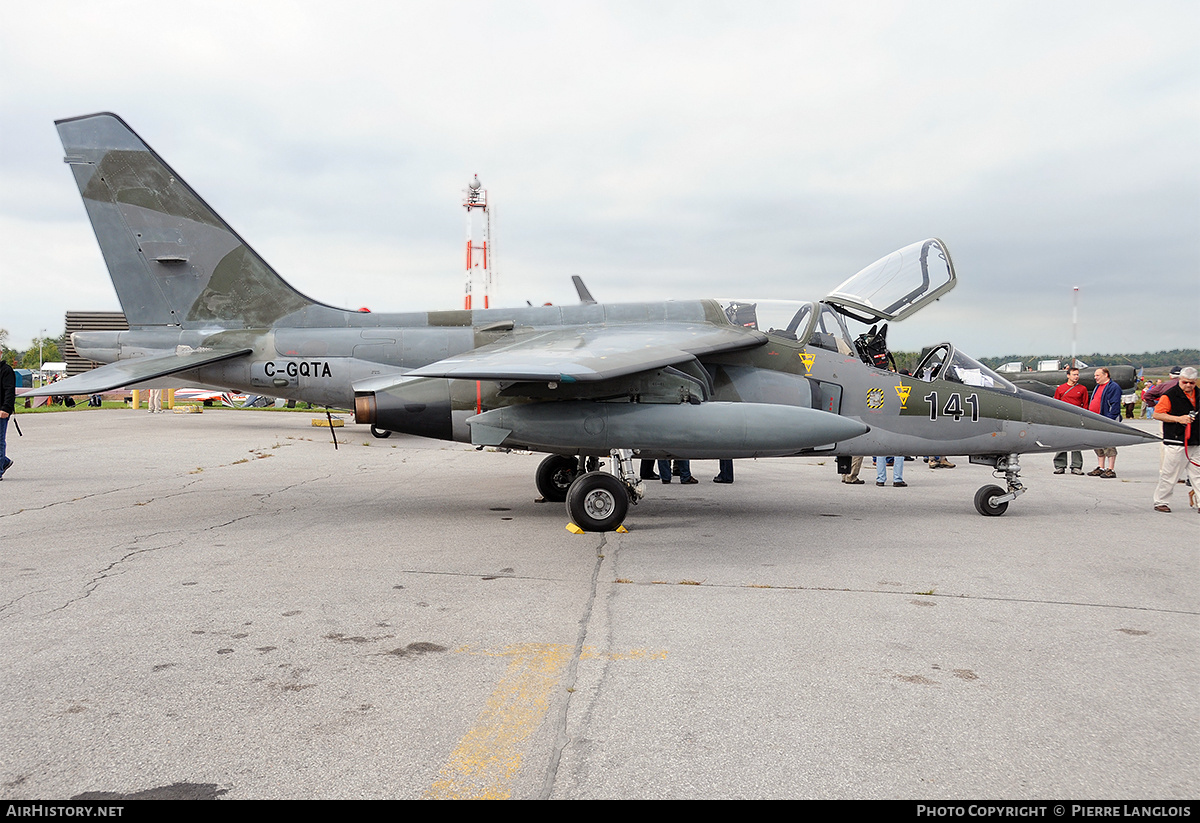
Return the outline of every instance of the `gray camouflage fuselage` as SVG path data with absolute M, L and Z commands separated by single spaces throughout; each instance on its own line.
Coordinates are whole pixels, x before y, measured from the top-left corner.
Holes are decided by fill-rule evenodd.
M 73 343 L 83 356 L 112 364 L 56 385 L 53 393 L 88 393 L 118 386 L 195 384 L 355 409 L 357 419 L 381 429 L 465 442 L 570 455 L 600 455 L 627 448 L 644 457 L 731 458 L 809 454 L 850 455 L 909 454 L 997 456 L 1136 443 L 1155 439 L 1088 412 L 1015 388 L 947 344 L 918 378 L 875 368 L 847 331 L 846 320 L 901 319 L 954 286 L 953 266 L 940 240 L 915 244 L 861 272 L 820 303 L 801 304 L 790 324 L 776 330 L 760 318 L 754 303 L 707 300 L 384 314 L 343 310 L 314 301 L 293 289 L 119 118 L 108 113 L 59 121 L 60 136 L 131 331 L 76 333 Z M 895 302 L 878 296 L 892 287 L 879 273 L 893 270 L 919 273 L 916 288 Z M 890 304 L 876 312 L 872 299 Z

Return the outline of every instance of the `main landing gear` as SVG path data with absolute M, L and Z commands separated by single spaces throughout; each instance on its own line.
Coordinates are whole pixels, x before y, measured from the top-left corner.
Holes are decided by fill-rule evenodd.
M 979 462 L 991 465 L 998 472 L 1003 471 L 1008 491 L 996 485 L 987 485 L 980 488 L 974 498 L 975 507 L 980 514 L 986 516 L 999 516 L 1005 513 L 1010 502 L 1027 490 L 1019 480 L 1019 456 L 1015 454 L 978 458 L 972 457 L 970 462 Z
M 544 500 L 552 502 L 562 502 L 566 500 L 568 490 L 577 477 L 582 474 L 578 458 L 569 456 L 552 455 L 545 458 L 538 467 L 535 476 L 536 487 Z
M 613 450 L 611 454 L 613 472 L 600 471 L 599 458 L 590 458 L 553 455 L 543 460 L 536 473 L 536 485 L 545 500 L 566 503 L 568 515 L 573 523 L 584 531 L 595 532 L 614 531 L 623 523 L 631 503 L 635 503 L 644 496 L 644 486 L 636 470 L 631 450 Z

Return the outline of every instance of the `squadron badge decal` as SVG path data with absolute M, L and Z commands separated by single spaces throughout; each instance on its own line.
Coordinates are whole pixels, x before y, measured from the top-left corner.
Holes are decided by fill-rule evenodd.
M 900 385 L 895 387 L 896 392 L 900 400 L 902 409 L 906 408 L 906 401 L 911 391 L 911 387 L 903 385 Z
M 806 351 L 802 351 L 798 355 L 804 366 L 807 374 L 811 374 L 811 370 L 815 359 L 814 355 Z

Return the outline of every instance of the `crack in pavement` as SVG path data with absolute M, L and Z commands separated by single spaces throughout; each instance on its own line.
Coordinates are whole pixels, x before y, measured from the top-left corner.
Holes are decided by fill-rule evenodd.
M 927 591 L 913 591 L 824 586 L 708 583 L 688 580 L 672 582 L 658 580 L 641 582 L 618 578 L 615 582 L 624 585 L 649 586 L 688 586 L 730 589 L 754 589 L 770 591 L 869 594 L 929 597 L 965 601 L 987 601 L 1013 603 L 1027 603 L 1041 605 L 1056 605 L 1123 610 L 1144 611 L 1167 614 L 1200 615 L 1200 611 L 1155 607 L 1081 601 L 1058 600 L 1011 596 L 938 593 Z
M 49 590 L 45 589 L 40 589 L 27 592 L 4 604 L 0 605 L 0 619 L 5 618 L 4 612 L 25 598 L 35 594 L 40 594 Z
M 607 534 L 602 533 L 596 549 L 596 561 L 593 568 L 588 597 L 579 620 L 579 631 L 562 683 L 565 696 L 561 703 L 560 709 L 552 724 L 555 731 L 550 758 L 539 799 L 549 799 L 552 794 L 563 752 L 569 741 L 567 734 L 567 719 L 578 673 L 578 664 L 583 653 L 598 588 L 599 574 L 605 558 L 604 549 L 607 544 Z
M 77 597 L 69 598 L 60 606 L 50 610 L 47 614 L 65 610 L 72 605 L 85 599 L 93 593 L 102 581 L 113 575 L 112 571 L 132 558 L 144 553 L 158 551 L 165 548 L 177 547 L 184 544 L 185 540 L 181 539 L 174 543 L 137 549 L 129 552 L 113 561 L 96 573 L 83 587 L 83 594 Z M 182 530 L 169 530 L 133 538 L 135 544 L 143 540 L 177 532 Z M 110 550 L 117 550 L 119 546 L 110 546 Z
M 87 598 L 107 579 L 123 573 L 125 564 L 143 554 L 181 547 L 187 544 L 190 531 L 183 529 L 169 529 L 135 536 L 132 541 L 134 546 L 168 535 L 183 533 L 183 537 L 173 542 L 165 542 L 160 545 L 139 547 L 127 552 L 97 571 L 83 586 L 82 595 L 69 598 L 59 606 L 49 610 L 46 614 L 62 611 Z M 313 478 L 262 494 L 252 496 L 263 510 L 243 514 L 221 522 L 204 526 L 198 532 L 209 532 L 228 527 L 236 523 L 258 517 L 275 517 L 285 510 L 297 511 L 299 507 L 293 506 L 266 507 L 265 503 L 272 496 L 298 487 L 319 478 Z M 152 502 L 195 492 L 185 489 L 135 504 L 140 506 Z M 20 600 L 34 592 L 28 592 L 0 608 L 0 614 Z M 109 551 L 119 551 L 128 544 L 123 542 L 109 547 Z M 201 481 L 197 480 L 189 481 L 188 486 Z

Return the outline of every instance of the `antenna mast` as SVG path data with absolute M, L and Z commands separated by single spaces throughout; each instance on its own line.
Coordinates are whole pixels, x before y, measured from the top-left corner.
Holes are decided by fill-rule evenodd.
M 487 199 L 487 190 L 483 188 L 476 174 L 464 192 L 463 206 L 466 210 L 466 275 L 464 301 L 464 309 L 469 310 L 473 309 L 473 293 L 477 284 L 483 287 L 483 308 L 490 308 L 490 293 L 493 281 L 492 255 L 489 246 L 491 230 L 491 213 Z
M 1075 286 L 1073 290 L 1073 319 L 1072 342 L 1071 359 L 1070 363 L 1071 367 L 1077 367 L 1076 352 L 1077 331 L 1078 323 L 1078 307 L 1079 287 Z

